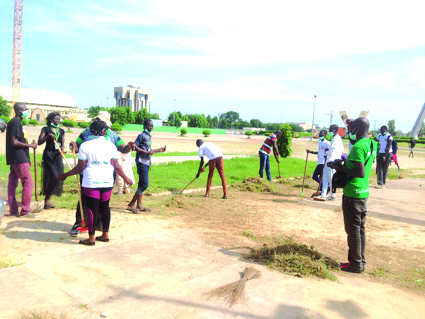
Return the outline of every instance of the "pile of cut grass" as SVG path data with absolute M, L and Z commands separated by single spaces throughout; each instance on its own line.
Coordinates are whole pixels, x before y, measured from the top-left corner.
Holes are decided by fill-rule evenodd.
M 173 195 L 173 196 L 169 198 L 164 201 L 164 206 L 171 208 L 189 209 L 195 206 L 197 206 L 197 204 L 184 195 Z
M 274 184 L 264 180 L 259 177 L 254 177 L 256 178 L 249 178 L 244 180 L 241 184 L 236 184 L 232 186 L 236 188 L 243 191 L 254 192 L 271 192 L 269 193 L 277 192 L 278 190 L 277 186 Z
M 339 269 L 339 263 L 335 260 L 315 250 L 313 246 L 309 246 L 296 242 L 291 238 L 287 238 L 282 240 L 277 241 L 275 247 L 271 247 L 265 246 L 258 250 L 253 250 L 248 257 L 248 259 L 265 264 L 271 268 L 279 271 L 299 277 L 303 277 L 314 276 L 325 279 L 336 280 L 336 277 L 329 272 L 331 269 L 335 271 Z
M 62 313 L 58 315 L 46 310 L 46 311 L 39 310 L 35 310 L 28 313 L 20 312 L 18 316 L 15 318 L 20 319 L 68 319 L 70 318 L 67 314 Z

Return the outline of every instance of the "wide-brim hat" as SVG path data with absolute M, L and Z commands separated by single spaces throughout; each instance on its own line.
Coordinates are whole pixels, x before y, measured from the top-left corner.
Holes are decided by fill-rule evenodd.
M 105 123 L 108 127 L 111 127 L 112 124 L 110 120 L 110 113 L 106 111 L 100 111 L 96 117 L 92 120 L 98 119 Z

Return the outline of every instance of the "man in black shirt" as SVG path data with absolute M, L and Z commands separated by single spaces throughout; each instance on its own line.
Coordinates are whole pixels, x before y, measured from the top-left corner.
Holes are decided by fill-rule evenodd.
M 22 124 L 22 119 L 27 117 L 29 113 L 25 103 L 15 103 L 14 108 L 16 116 L 8 123 L 6 137 L 6 164 L 10 166 L 10 170 L 8 186 L 8 198 L 10 210 L 10 215 L 20 217 L 39 217 L 30 212 L 30 206 L 33 189 L 33 181 L 30 168 L 31 164 L 29 153 L 29 148 L 37 149 L 37 143 L 28 144 L 27 136 Z M 22 206 L 20 214 L 18 213 L 19 208 L 16 199 L 16 189 L 19 183 L 21 179 L 22 188 Z

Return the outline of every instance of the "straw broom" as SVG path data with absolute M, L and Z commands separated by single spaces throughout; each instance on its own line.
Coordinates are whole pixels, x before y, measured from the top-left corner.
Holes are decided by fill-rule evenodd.
M 239 280 L 229 284 L 219 287 L 208 292 L 206 295 L 211 298 L 215 297 L 218 298 L 222 298 L 231 305 L 231 306 L 235 304 L 239 301 L 241 297 L 244 298 L 245 286 L 247 281 L 262 277 L 261 276 L 261 272 L 257 270 L 251 266 L 244 268 L 242 276 Z

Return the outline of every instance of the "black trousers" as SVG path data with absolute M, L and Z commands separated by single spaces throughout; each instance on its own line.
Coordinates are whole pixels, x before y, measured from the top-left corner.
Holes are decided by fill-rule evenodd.
M 364 269 L 366 262 L 365 258 L 366 238 L 365 226 L 367 209 L 366 206 L 367 198 L 353 198 L 343 195 L 342 203 L 342 207 L 344 220 L 345 230 L 347 234 L 347 241 L 349 249 L 348 252 L 348 260 L 352 268 L 357 270 Z
M 384 153 L 379 153 L 377 157 L 376 169 L 377 175 L 377 184 L 380 185 L 384 185 L 386 184 L 386 180 L 388 173 L 388 168 L 391 162 L 392 155 L 391 151 L 386 158 Z M 385 162 L 383 163 L 382 161 L 385 157 Z

